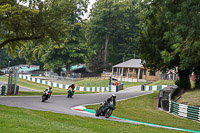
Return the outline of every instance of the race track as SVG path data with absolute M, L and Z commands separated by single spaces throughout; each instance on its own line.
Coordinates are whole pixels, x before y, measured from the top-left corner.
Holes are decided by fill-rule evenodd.
M 89 117 L 95 117 L 94 115 L 90 115 L 78 112 L 71 109 L 73 107 L 81 105 L 92 104 L 103 102 L 105 100 L 110 96 L 113 94 L 113 93 L 109 92 L 107 93 L 85 94 L 76 94 L 72 97 L 74 98 L 67 98 L 67 96 L 65 95 L 56 96 L 52 95 L 50 99 L 45 102 L 41 102 L 41 96 L 12 96 L 14 97 L 7 96 L 9 97 L 4 96 L 0 97 L 0 104 L 9 106 L 20 107 L 28 109 L 38 110 L 47 111 L 58 113 L 62 113 L 66 114 L 82 116 Z M 144 92 L 140 91 L 140 86 L 136 86 L 138 87 L 132 87 L 127 89 L 123 91 L 117 92 L 115 93 L 117 96 L 117 100 L 125 99 L 142 95 L 151 93 L 149 92 Z M 42 96 L 42 91 L 41 94 Z

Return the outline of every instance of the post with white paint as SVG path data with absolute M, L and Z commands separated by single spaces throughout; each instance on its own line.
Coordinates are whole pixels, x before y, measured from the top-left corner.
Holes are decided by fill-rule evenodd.
M 16 78 L 14 91 L 14 95 L 16 95 L 17 84 L 18 74 L 20 67 L 21 69 L 21 64 L 16 70 L 17 71 L 16 74 Z

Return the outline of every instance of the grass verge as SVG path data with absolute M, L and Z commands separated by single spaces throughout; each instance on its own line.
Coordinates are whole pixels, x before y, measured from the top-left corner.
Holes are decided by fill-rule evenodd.
M 182 96 L 181 94 L 181 98 L 176 102 L 180 103 L 193 106 L 199 106 L 200 108 L 200 89 L 196 90 L 193 90 L 185 92 Z
M 146 122 L 161 125 L 174 127 L 200 131 L 200 123 L 194 121 L 181 118 L 175 116 L 164 112 L 159 110 L 154 107 L 153 106 L 154 103 L 153 102 L 155 97 L 157 97 L 158 93 L 159 92 L 154 92 L 154 93 L 147 95 L 122 101 L 117 102 L 117 106 L 115 111 L 113 113 L 114 116 L 117 116 L 123 118 L 131 119 L 137 121 Z M 87 106 L 87 108 L 94 109 L 96 110 L 99 106 L 100 105 L 89 105 L 91 106 Z
M 79 81 L 75 81 L 73 82 L 77 85 L 75 86 L 91 87 L 108 87 L 109 81 L 110 80 L 101 80 L 101 78 L 84 78 L 84 79 Z M 139 83 L 135 82 L 127 82 L 123 81 L 122 83 L 124 84 L 124 88 L 127 88 L 133 86 L 141 85 L 147 83 L 145 82 L 137 82 Z M 59 83 L 66 84 L 66 81 L 54 80 L 49 80 L 47 81 L 55 82 Z M 69 84 L 73 83 L 71 82 L 69 83 L 67 84 Z
M 160 128 L 154 128 L 141 125 L 135 125 L 126 123 L 122 123 L 113 121 L 96 119 L 84 117 L 74 116 L 64 114 L 60 114 L 42 111 L 38 111 L 25 109 L 21 108 L 11 107 L 0 105 L 0 125 L 1 123 L 0 129 L 1 133 L 11 133 L 16 132 L 14 133 L 25 132 L 30 132 L 45 133 L 43 132 L 53 133 L 57 132 L 62 133 L 68 132 L 77 133 L 120 133 L 124 132 L 129 133 L 162 133 L 160 132 L 167 133 L 176 133 L 180 131 L 162 129 Z
M 175 85 L 175 81 L 173 80 L 159 80 L 157 81 L 152 83 L 147 86 L 161 85 Z

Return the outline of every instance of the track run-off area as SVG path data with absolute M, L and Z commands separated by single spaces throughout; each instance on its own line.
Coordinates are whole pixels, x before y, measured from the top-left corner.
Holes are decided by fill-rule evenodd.
M 0 104 L 9 106 L 18 107 L 35 110 L 46 111 L 50 111 L 50 112 L 74 115 L 85 117 L 90 117 L 98 119 L 107 119 L 103 117 L 97 117 L 94 115 L 96 111 L 89 109 L 87 109 L 83 106 L 88 105 L 97 104 L 104 101 L 105 100 L 114 93 L 110 92 L 106 92 L 104 93 L 83 94 L 76 94 L 71 98 L 67 98 L 67 95 L 52 95 L 51 98 L 44 102 L 41 102 L 41 96 L 1 96 L 0 99 Z M 148 92 L 140 91 L 141 87 L 139 86 L 134 86 L 136 87 L 131 87 L 126 89 L 122 91 L 116 92 L 115 93 L 117 97 L 117 101 L 122 100 L 149 94 L 152 92 Z M 172 127 L 159 125 L 143 122 L 136 121 L 112 116 L 106 120 L 110 120 L 135 124 L 139 124 L 153 127 L 177 130 L 191 132 L 200 132 L 198 131 L 191 130 L 179 128 Z M 42 96 L 42 91 L 41 94 Z

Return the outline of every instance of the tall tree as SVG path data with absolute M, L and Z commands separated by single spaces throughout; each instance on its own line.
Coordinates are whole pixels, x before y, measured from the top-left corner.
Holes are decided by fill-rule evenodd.
M 42 45 L 38 45 L 37 41 L 33 43 L 37 46 L 32 47 L 34 46 L 33 45 L 29 45 L 29 47 L 23 47 L 21 54 L 25 57 L 28 57 L 27 61 L 29 61 L 33 60 L 31 58 L 27 56 L 32 54 L 34 58 L 34 60 L 41 60 L 44 64 L 44 68 L 47 69 L 54 69 L 61 70 L 60 68 L 64 65 L 66 65 L 66 75 L 70 74 L 70 64 L 83 63 L 86 56 L 87 50 L 87 45 L 85 37 L 85 26 L 81 16 L 87 9 L 88 0 L 81 0 L 77 2 L 74 2 L 73 7 L 73 11 L 68 19 L 64 20 L 67 22 L 69 28 L 68 32 L 62 34 L 61 37 L 62 37 L 61 41 L 57 42 L 58 41 L 51 40 L 47 43 Z M 60 71 L 56 71 L 58 72 L 59 75 Z
M 107 0 L 105 1 L 97 0 L 92 10 L 90 15 L 90 19 L 88 25 L 88 41 L 90 46 L 95 50 L 99 52 L 99 49 L 104 48 L 104 68 L 108 67 L 109 61 L 113 64 L 120 63 L 123 59 L 124 56 L 128 59 L 133 58 L 134 51 L 134 47 L 137 43 L 137 29 L 136 24 L 138 24 L 137 17 L 136 18 L 137 11 L 135 2 L 130 0 Z
M 177 66 L 179 69 L 178 73 L 179 73 L 180 80 L 178 82 L 179 87 L 185 89 L 190 89 L 190 84 L 189 75 L 193 70 L 195 68 L 199 66 L 200 58 L 199 50 L 200 46 L 200 29 L 196 27 L 200 27 L 200 9 L 199 7 L 200 1 L 194 0 L 180 0 L 176 1 L 170 0 L 153 0 L 149 1 L 141 1 L 141 5 L 140 3 L 141 10 L 139 14 L 140 22 L 140 26 L 141 30 L 139 38 L 139 46 L 140 56 L 145 62 L 146 67 L 150 67 L 150 68 L 158 70 L 162 70 L 171 69 Z

